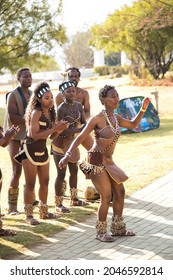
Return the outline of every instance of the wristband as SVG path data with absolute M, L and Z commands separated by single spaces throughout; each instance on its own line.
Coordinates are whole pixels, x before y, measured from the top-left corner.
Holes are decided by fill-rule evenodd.
M 140 111 L 144 113 L 145 111 L 146 113 L 146 109 L 141 108 Z
M 64 154 L 66 155 L 64 156 L 71 157 L 72 153 L 68 151 Z

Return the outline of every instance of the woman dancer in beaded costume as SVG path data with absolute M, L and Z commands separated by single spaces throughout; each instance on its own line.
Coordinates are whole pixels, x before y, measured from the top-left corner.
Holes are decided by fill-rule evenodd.
M 36 225 L 39 223 L 38 220 L 34 219 L 33 214 L 32 196 L 34 187 L 36 180 L 36 176 L 38 175 L 40 187 L 39 188 L 39 198 L 40 202 L 39 209 L 40 219 L 49 219 L 56 218 L 57 215 L 48 212 L 47 199 L 48 192 L 49 172 L 49 157 L 46 145 L 46 141 L 49 136 L 52 139 L 57 136 L 57 134 L 61 132 L 68 127 L 67 121 L 56 122 L 53 96 L 48 84 L 45 82 L 39 82 L 36 86 L 28 105 L 25 116 L 27 131 L 27 136 L 22 146 L 22 150 L 15 157 L 15 159 L 22 163 L 24 171 L 26 184 L 24 191 L 24 206 L 26 217 L 26 222 L 32 225 Z
M 66 173 L 66 167 L 62 169 L 58 167 L 60 159 L 62 158 L 75 138 L 76 133 L 81 132 L 85 125 L 86 121 L 84 111 L 80 102 L 75 101 L 76 91 L 75 84 L 71 81 L 66 81 L 60 84 L 59 88 L 63 95 L 64 102 L 59 105 L 57 111 L 58 120 L 64 119 L 68 121 L 70 125 L 69 125 L 68 129 L 65 130 L 54 139 L 52 143 L 52 152 L 57 170 L 57 177 L 55 181 L 55 196 L 56 212 L 63 212 L 67 213 L 71 211 L 63 205 L 63 195 L 64 193 L 63 186 Z M 75 153 L 71 154 L 68 165 L 70 174 L 69 180 L 71 201 L 70 206 L 77 206 L 86 205 L 86 203 L 78 198 L 77 181 L 78 166 L 77 166 L 80 156 L 79 149 L 76 149 Z
M 100 194 L 101 200 L 98 212 L 98 218 L 96 226 L 97 233 L 96 238 L 101 241 L 106 242 L 110 242 L 115 240 L 113 236 L 133 236 L 134 232 L 126 230 L 126 225 L 123 218 L 123 214 L 125 191 L 123 184 L 128 178 L 126 174 L 113 162 L 113 153 L 120 134 L 120 126 L 125 128 L 132 129 L 138 126 L 148 106 L 150 99 L 146 97 L 143 101 L 142 108 L 133 120 L 128 120 L 123 118 L 119 115 L 114 113 L 114 110 L 118 108 L 119 104 L 119 96 L 114 86 L 105 85 L 99 92 L 99 98 L 105 109 L 91 118 L 84 129 L 73 142 L 59 164 L 59 168 L 64 168 L 69 160 L 70 156 L 90 132 L 94 130 L 95 134 L 95 140 L 93 146 L 88 153 L 87 160 L 80 164 L 81 170 L 85 173 L 87 177 L 91 179 L 94 185 Z M 112 196 L 113 191 L 113 215 L 111 223 L 111 235 L 107 233 L 107 215 Z

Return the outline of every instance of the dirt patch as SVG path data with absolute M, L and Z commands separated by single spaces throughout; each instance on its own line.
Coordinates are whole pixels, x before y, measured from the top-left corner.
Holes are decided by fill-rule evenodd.
M 130 83 L 130 85 L 137 86 L 156 86 L 154 87 L 158 86 L 156 87 L 161 86 L 173 86 L 173 81 L 170 79 L 166 79 L 165 77 L 165 79 L 150 81 L 143 79 L 132 80 Z
M 98 93 L 100 89 L 106 85 L 111 85 L 115 86 L 119 94 L 120 99 L 129 97 L 138 96 L 138 95 L 143 96 L 151 97 L 153 105 L 155 106 L 155 97 L 150 93 L 156 90 L 159 92 L 159 105 L 160 113 L 170 112 L 172 110 L 173 90 L 173 82 L 169 85 L 167 80 L 161 81 L 157 81 L 153 84 L 149 84 L 146 80 L 138 80 L 133 83 L 128 76 L 123 76 L 125 77 L 111 79 L 110 77 L 99 77 L 94 79 L 90 78 L 81 78 L 79 85 L 81 88 L 85 88 L 89 93 L 90 97 L 91 109 L 91 115 L 103 108 L 100 102 L 98 102 Z M 14 85 L 8 84 L 10 85 L 0 85 L 0 107 L 3 108 L 6 106 L 5 101 L 5 94 L 9 91 L 15 88 L 18 85 Z M 58 89 L 59 85 L 59 81 L 53 81 L 49 83 L 54 96 L 56 96 L 59 91 Z M 35 86 L 33 82 L 31 89 L 33 90 Z M 162 105 L 165 104 L 165 106 Z

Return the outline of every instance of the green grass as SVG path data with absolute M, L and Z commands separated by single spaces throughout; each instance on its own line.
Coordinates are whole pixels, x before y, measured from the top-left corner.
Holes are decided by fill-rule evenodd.
M 173 155 L 172 151 L 173 143 L 173 127 L 172 123 L 173 117 L 172 109 L 173 99 L 173 95 L 166 87 L 160 95 L 160 127 L 157 129 L 148 131 L 141 133 L 123 133 L 118 142 L 114 154 L 114 159 L 117 165 L 123 169 L 129 177 L 129 180 L 125 182 L 126 196 L 130 196 L 133 192 L 146 186 L 158 178 L 166 174 L 173 169 Z M 23 192 L 24 176 L 22 172 L 22 176 L 20 181 L 19 210 L 23 213 L 18 216 L 12 216 L 8 215 L 3 219 L 4 227 L 5 228 L 9 227 L 17 231 L 17 235 L 14 237 L 10 237 L 0 238 L 0 258 L 5 259 L 9 259 L 11 254 L 15 254 L 20 252 L 24 253 L 25 250 L 41 242 L 49 242 L 49 239 L 53 234 L 66 228 L 73 223 L 83 221 L 92 213 L 96 212 L 98 205 L 98 203 L 91 204 L 86 207 L 72 207 L 72 212 L 68 214 L 64 214 L 56 221 L 43 221 L 36 227 L 29 226 L 25 222 L 25 216 L 23 212 Z M 3 174 L 3 185 L 1 197 L 1 202 L 2 210 L 4 210 L 7 205 L 7 193 L 9 178 L 11 174 L 11 166 L 7 149 L 0 147 L 1 167 Z M 54 211 L 54 180 L 56 176 L 56 171 L 53 160 L 51 157 L 50 166 L 50 178 L 48 202 L 51 211 Z M 91 181 L 86 179 L 80 170 L 79 172 L 78 181 L 79 196 L 84 198 L 84 192 L 87 185 L 91 185 Z M 0 124 L 3 124 L 4 109 L 0 109 Z M 86 152 L 82 146 L 80 148 L 81 154 L 81 158 L 85 157 Z M 91 105 L 94 106 L 93 111 L 99 111 L 97 101 Z M 69 199 L 67 196 L 65 200 L 65 205 L 69 207 Z M 35 210 L 35 217 L 38 218 L 38 207 Z M 36 182 L 36 194 L 38 189 L 38 185 Z M 69 190 L 67 190 L 67 195 L 69 195 Z
M 150 183 L 154 180 L 164 175 L 173 169 L 172 147 L 173 143 L 173 130 L 172 121 L 173 115 L 170 114 L 166 116 L 160 117 L 161 123 L 160 127 L 158 129 L 147 131 L 143 133 L 135 134 L 126 134 L 122 136 L 120 141 L 117 145 L 117 151 L 115 160 L 126 172 L 129 177 L 129 179 L 126 184 L 126 194 L 129 195 L 138 189 L 142 188 Z
M 37 244 L 37 245 L 41 242 L 48 243 L 50 242 L 49 238 L 54 234 L 65 229 L 70 225 L 74 224 L 75 222 L 79 222 L 83 221 L 96 210 L 96 203 L 88 206 L 84 208 L 80 207 L 72 209 L 72 212 L 68 214 L 64 214 L 56 220 L 48 220 L 50 221 L 45 220 L 40 223 L 37 227 L 28 226 L 25 222 L 25 216 L 23 213 L 17 216 L 13 217 L 9 216 L 4 219 L 3 218 L 4 228 L 9 227 L 17 232 L 17 236 L 10 237 L 0 238 L 0 258 L 5 259 L 9 259 L 9 255 L 19 253 L 23 253 L 28 248 Z M 38 211 L 36 207 L 35 213 L 35 217 L 38 218 Z M 54 211 L 51 206 L 49 210 Z

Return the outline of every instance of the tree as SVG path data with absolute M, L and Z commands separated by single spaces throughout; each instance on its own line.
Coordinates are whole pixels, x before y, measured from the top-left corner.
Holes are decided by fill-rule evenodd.
M 73 36 L 71 41 L 64 46 L 63 49 L 66 61 L 66 63 L 70 65 L 71 66 L 75 66 L 79 68 L 85 67 L 83 68 L 89 68 L 93 67 L 94 58 L 93 51 L 89 46 L 88 43 L 90 36 L 90 32 L 79 32 L 74 36 Z
M 169 69 L 173 61 L 173 0 L 162 1 L 158 0 L 140 0 L 133 3 L 132 7 L 124 6 L 120 11 L 116 11 L 107 18 L 106 22 L 102 25 L 96 25 L 91 28 L 92 37 L 91 44 L 99 49 L 104 48 L 107 52 L 114 51 L 124 51 L 132 61 L 134 61 L 136 65 L 142 62 L 144 66 L 148 69 L 150 73 L 155 79 L 162 78 Z
M 32 72 L 41 72 L 52 71 L 59 70 L 60 68 L 57 63 L 55 59 L 53 57 L 46 55 L 42 55 L 39 53 L 35 53 L 30 55 L 29 56 L 27 60 L 26 58 L 27 63 L 21 62 L 22 63 L 18 64 L 18 67 L 22 67 L 24 65 L 30 68 Z
M 47 0 L 29 0 L 31 1 L 23 0 L 0 0 L 0 69 L 5 68 L 10 69 L 13 73 L 18 67 L 18 63 L 25 62 L 29 59 L 31 54 L 38 53 L 45 54 L 48 50 L 49 52 L 56 43 L 60 45 L 66 42 L 67 38 L 65 34 L 65 30 L 62 25 L 58 21 L 58 16 L 61 12 L 61 8 L 62 0 L 60 0 L 59 4 L 56 9 L 52 10 Z

